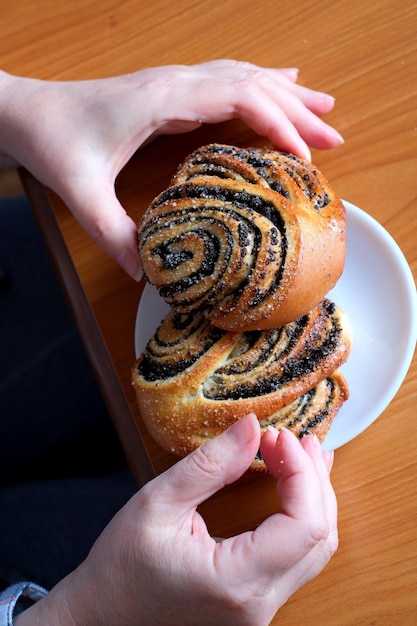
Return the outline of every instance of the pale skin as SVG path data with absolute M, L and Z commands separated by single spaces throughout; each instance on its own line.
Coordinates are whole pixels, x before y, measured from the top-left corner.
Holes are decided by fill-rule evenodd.
M 62 626 L 166 625 L 267 626 L 288 597 L 320 572 L 337 548 L 337 504 L 329 477 L 333 459 L 332 452 L 323 452 L 316 436 L 307 436 L 300 441 L 289 431 L 267 431 L 261 442 L 261 452 L 274 478 L 282 512 L 272 515 L 252 531 L 221 541 L 212 538 L 196 509 L 198 505 L 225 485 L 235 481 L 248 467 L 260 444 L 260 431 L 257 416 L 247 415 L 228 430 L 146 485 L 121 509 L 99 538 L 85 561 L 72 573 L 64 579 L 43 599 L 15 619 L 16 626 L 51 623 Z
M 16 626 L 39 624 L 100 626 L 216 624 L 266 626 L 289 596 L 321 571 L 337 548 L 337 505 L 329 477 L 333 455 L 322 451 L 316 438 L 308 435 L 299 442 L 289 431 L 267 431 L 261 441 L 258 419 L 252 414 L 142 488 L 114 518 L 96 542 L 86 560 L 36 604 L 15 618 Z M 88 233 L 133 279 L 141 276 L 136 244 L 136 225 L 118 201 L 114 190 L 115 178 L 137 149 L 160 134 L 188 132 L 202 125 L 238 118 L 277 148 L 311 159 L 309 146 L 319 149 L 331 149 L 344 142 L 339 133 L 320 118 L 334 107 L 333 97 L 297 84 L 298 70 L 264 68 L 228 60 L 219 60 L 193 66 L 174 66 L 145 69 L 126 76 L 77 82 L 52 82 L 23 78 L 0 72 L 0 166 L 23 165 L 61 197 Z M 271 473 L 275 477 L 282 513 L 270 517 L 253 531 L 221 541 L 212 538 L 196 509 L 208 497 L 243 474 L 259 448 Z
M 136 247 L 136 225 L 120 204 L 115 194 L 114 185 L 117 175 L 138 148 L 159 134 L 183 133 L 194 129 L 205 123 L 210 124 L 240 118 L 257 133 L 270 141 L 275 147 L 311 159 L 309 146 L 319 149 L 333 148 L 344 142 L 339 133 L 320 118 L 334 107 L 334 98 L 325 93 L 316 91 L 297 84 L 298 70 L 291 68 L 277 69 L 260 67 L 230 60 L 217 60 L 193 66 L 170 66 L 146 69 L 125 76 L 87 81 L 53 82 L 23 78 L 0 72 L 0 165 L 22 164 L 61 197 L 91 237 L 133 278 L 140 278 L 140 265 Z

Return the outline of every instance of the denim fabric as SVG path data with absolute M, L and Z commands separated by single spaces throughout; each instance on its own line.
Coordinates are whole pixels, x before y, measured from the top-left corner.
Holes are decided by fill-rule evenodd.
M 7 588 L 0 595 L 0 626 L 13 626 L 13 617 L 15 616 L 46 595 L 46 590 L 36 584 L 28 582 L 23 582 Z

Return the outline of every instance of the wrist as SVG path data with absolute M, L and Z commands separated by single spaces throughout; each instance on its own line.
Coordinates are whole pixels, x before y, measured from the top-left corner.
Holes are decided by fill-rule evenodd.
M 97 626 L 105 626 L 116 623 L 110 618 L 108 622 L 101 614 L 101 605 L 99 601 L 102 591 L 89 576 L 85 574 L 85 566 L 83 562 L 76 569 L 61 580 L 43 597 L 16 616 L 9 626 L 31 626 L 35 624 L 61 626 L 73 626 L 77 624 L 93 624 Z

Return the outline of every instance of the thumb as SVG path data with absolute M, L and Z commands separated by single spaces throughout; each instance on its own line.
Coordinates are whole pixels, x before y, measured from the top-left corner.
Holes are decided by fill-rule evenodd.
M 94 241 L 128 273 L 134 280 L 140 280 L 142 274 L 137 245 L 137 227 L 133 220 L 129 217 L 117 198 L 113 185 L 106 181 L 88 180 L 73 185 L 70 195 L 61 194 L 62 198 L 66 203 L 77 220 Z
M 249 414 L 239 420 L 218 436 L 198 448 L 188 456 L 177 463 L 162 475 L 154 480 L 160 483 L 156 491 L 158 500 L 163 500 L 165 504 L 174 504 L 177 508 L 182 506 L 187 509 L 194 508 L 226 485 L 235 481 L 246 471 L 256 454 L 259 447 L 260 437 L 260 429 L 258 420 L 254 414 Z

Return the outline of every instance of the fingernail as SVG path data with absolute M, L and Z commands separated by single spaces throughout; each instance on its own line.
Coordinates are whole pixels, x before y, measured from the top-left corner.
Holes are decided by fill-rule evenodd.
M 291 429 L 285 427 L 281 427 L 279 428 L 278 437 L 278 442 L 279 440 L 281 435 L 282 435 L 284 439 L 282 440 L 284 441 L 286 437 L 290 439 L 294 439 L 298 441 L 299 442 L 298 438 Z
M 297 80 L 299 73 L 299 68 L 288 68 L 289 73 L 291 73 L 293 79 L 296 80 Z
M 327 469 L 330 474 L 330 472 L 333 466 L 334 460 L 334 451 L 330 450 L 331 451 L 323 451 L 323 459 L 325 463 Z
M 294 437 L 296 437 L 296 436 L 292 430 L 286 427 L 280 427 L 280 432 L 284 432 Z
M 307 145 L 304 146 L 306 147 L 304 147 L 298 151 L 298 156 L 311 163 L 311 152 Z
M 121 257 L 120 256 L 119 262 L 120 266 L 137 282 L 139 282 L 143 275 L 143 271 L 140 265 L 139 256 L 137 252 L 134 252 L 130 249 L 126 249 Z
M 246 445 L 252 439 L 254 435 L 253 422 L 253 413 L 251 420 L 248 415 L 240 419 L 227 429 L 227 433 L 231 440 L 236 444 L 240 446 Z
M 335 131 L 334 130 L 334 135 L 338 140 L 340 144 L 344 144 L 345 142 L 344 138 L 341 136 L 339 132 Z

